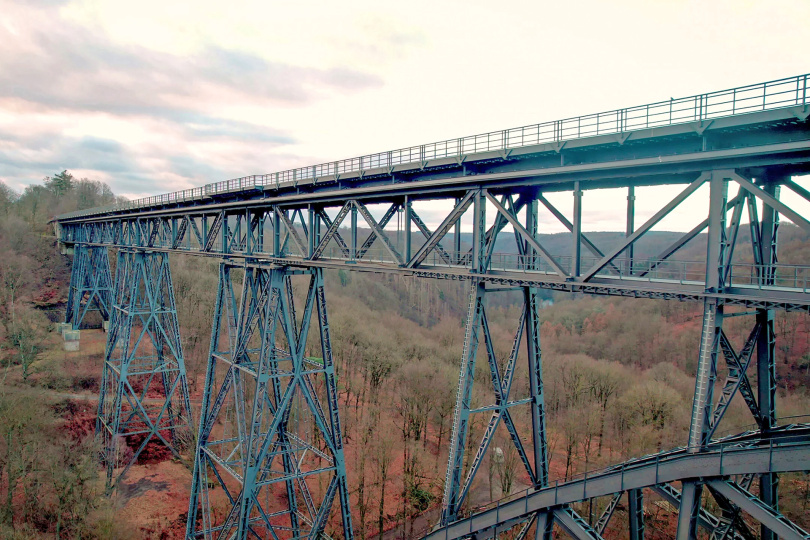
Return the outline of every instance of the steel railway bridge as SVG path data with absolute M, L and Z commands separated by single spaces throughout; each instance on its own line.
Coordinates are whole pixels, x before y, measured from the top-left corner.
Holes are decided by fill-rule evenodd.
M 267 175 L 253 176 L 57 217 L 54 222 L 64 250 L 75 253 L 66 325 L 79 330 L 89 311 L 99 311 L 109 326 L 97 424 L 112 487 L 151 440 L 178 452 L 191 429 L 197 432 L 187 538 L 315 538 L 322 534 L 334 506 L 339 507 L 344 538 L 354 538 L 323 275 L 325 269 L 342 269 L 464 281 L 470 288 L 441 518 L 427 538 L 487 538 L 514 526 L 519 537 L 549 538 L 555 522 L 574 538 L 600 538 L 623 496 L 627 498 L 629 538 L 644 537 L 645 497 L 655 492 L 678 509 L 678 539 L 695 538 L 700 527 L 716 538 L 754 538 L 750 520 L 759 521 L 761 538 L 810 538 L 778 510 L 779 473 L 810 470 L 810 426 L 777 421 L 774 312 L 810 310 L 810 267 L 778 262 L 780 216 L 810 234 L 810 220 L 779 196 L 788 189 L 796 200 L 810 202 L 810 193 L 792 178 L 810 171 L 810 100 L 807 74 L 760 84 L 401 149 Z M 697 302 L 704 307 L 690 428 L 683 447 L 550 484 L 539 321 L 540 289 Z M 168 256 L 176 252 L 219 260 L 219 279 L 202 407 L 194 411 L 190 405 Z M 505 427 L 533 487 L 471 514 L 467 505 L 470 489 L 500 424 Z M 626 235 L 616 246 L 600 248 L 584 234 L 583 195 L 596 202 L 607 188 L 626 190 Z M 505 291 L 520 291 L 524 303 L 504 367 L 496 360 L 487 315 L 487 297 Z M 678 207 L 689 207 L 697 198 L 709 211 L 693 228 L 653 257 L 637 257 L 637 242 Z M 718 440 L 718 428 L 734 397 L 744 402 L 757 426 L 751 431 Z M 571 233 L 568 253 L 553 253 L 543 244 L 540 211 L 559 221 Z M 673 185 L 679 193 L 672 198 L 636 208 L 636 187 Z M 576 513 L 574 503 L 599 497 L 610 499 L 604 513 L 591 524 Z M 724 331 L 724 319 L 733 316 L 750 320 L 750 335 L 737 347 Z M 529 396 L 516 398 L 513 386 L 518 358 L 527 358 Z M 470 442 L 470 418 L 478 413 L 490 418 L 479 445 Z M 705 258 L 687 261 L 678 255 L 698 236 L 706 241 Z M 491 386 L 495 403 L 481 407 L 473 400 L 473 385 Z M 548 194 L 570 192 L 573 208 L 559 209 Z M 521 407 L 532 427 L 523 434 L 513 417 Z M 490 380 L 474 380 L 478 358 L 487 363 Z M 445 213 L 436 227 L 422 219 L 426 209 Z M 141 441 L 133 455 L 123 452 L 123 440 Z M 114 280 L 107 252 L 117 252 Z M 463 242 L 461 227 L 471 222 L 472 234 Z

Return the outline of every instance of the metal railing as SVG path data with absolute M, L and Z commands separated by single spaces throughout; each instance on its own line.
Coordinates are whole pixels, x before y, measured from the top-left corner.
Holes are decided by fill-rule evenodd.
M 808 92 L 808 74 L 796 76 L 725 90 L 548 122 L 497 131 L 393 150 L 268 174 L 248 176 L 205 185 L 201 187 L 60 215 L 58 219 L 65 219 L 202 199 L 215 195 L 257 189 L 278 189 L 293 185 L 302 180 L 316 180 L 323 177 L 481 152 L 501 150 L 601 135 L 623 133 L 632 130 L 671 125 L 806 104 L 810 103 Z

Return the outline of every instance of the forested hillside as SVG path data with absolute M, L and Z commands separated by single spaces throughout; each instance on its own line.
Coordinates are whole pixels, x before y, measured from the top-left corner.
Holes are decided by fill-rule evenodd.
M 104 346 L 102 330 L 83 330 L 81 351 L 67 354 L 51 323 L 63 318 L 71 260 L 60 254 L 47 222 L 54 214 L 114 202 L 114 194 L 103 183 L 76 179 L 64 171 L 18 194 L 0 183 L 0 362 L 0 538 L 182 538 L 190 477 L 189 465 L 158 451 L 148 454 L 113 498 L 103 496 L 103 479 L 92 437 Z M 327 273 L 327 290 L 355 527 L 358 537 L 412 538 L 436 521 L 442 490 L 464 329 L 467 289 L 464 283 L 342 271 Z M 700 330 L 699 304 L 548 293 L 542 316 L 542 344 L 552 481 L 686 442 Z M 198 405 L 205 374 L 217 275 L 215 260 L 173 255 L 172 270 L 192 402 Z M 810 326 L 807 315 L 777 313 L 778 416 L 788 417 L 810 411 Z M 470 509 L 529 486 L 505 430 L 497 432 L 495 443 L 503 459 L 485 461 L 471 492 Z M 510 351 L 519 316 L 518 298 L 505 293 L 490 306 L 489 319 L 497 356 L 502 365 Z M 810 527 L 810 475 L 782 476 L 780 509 L 799 523 Z M 673 532 L 674 509 L 651 496 L 647 509 L 647 538 L 667 538 Z M 782 262 L 807 262 L 810 242 L 797 228 L 783 224 Z M 723 423 L 728 432 L 742 431 L 753 422 L 744 404 L 735 402 Z M 738 348 L 750 329 L 743 316 L 727 319 L 725 329 Z M 517 398 L 529 394 L 525 362 L 518 366 L 514 381 Z M 479 441 L 489 416 L 473 415 L 470 442 Z M 617 233 L 590 234 L 591 240 L 605 250 L 621 236 Z M 641 249 L 650 256 L 676 236 L 661 232 L 658 240 Z M 552 251 L 568 249 L 564 234 L 547 238 Z M 528 407 L 514 417 L 524 433 L 530 421 Z M 605 537 L 622 538 L 623 524 L 617 518 Z M 706 241 L 698 236 L 689 247 L 698 259 Z M 488 381 L 488 363 L 478 361 L 479 380 Z M 473 399 L 482 403 L 491 398 L 480 384 Z M 596 505 L 579 509 L 582 516 L 600 515 Z M 335 538 L 340 529 L 338 516 L 326 531 Z

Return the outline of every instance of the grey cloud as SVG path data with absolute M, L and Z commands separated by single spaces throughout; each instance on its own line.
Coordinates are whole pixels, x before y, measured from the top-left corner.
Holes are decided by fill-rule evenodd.
M 111 187 L 116 194 L 127 193 L 144 193 L 157 194 L 164 193 L 168 191 L 165 186 L 165 181 L 157 179 L 147 172 L 135 171 L 130 170 L 121 174 L 115 175 L 113 179 L 110 183 Z
M 186 114 L 177 114 L 172 116 L 184 124 L 187 131 L 190 135 L 202 138 L 221 138 L 247 140 L 278 145 L 294 144 L 295 139 L 278 133 L 269 128 L 250 123 L 211 117 L 206 115 Z
M 0 131 L 0 143 L 5 143 L 0 150 L 0 177 L 36 180 L 63 170 L 93 170 L 102 171 L 111 177 L 110 184 L 115 193 L 161 193 L 168 190 L 164 179 L 158 173 L 170 172 L 187 178 L 198 179 L 200 184 L 221 180 L 233 175 L 202 160 L 190 156 L 167 153 L 156 157 L 166 165 L 159 170 L 150 170 L 139 164 L 131 155 L 127 148 L 114 140 L 93 137 L 75 138 L 61 136 L 24 136 Z M 22 149 L 36 149 L 37 153 L 23 152 Z
M 122 145 L 112 140 L 92 137 L 78 138 L 61 137 L 57 135 L 41 135 L 26 137 L 0 132 L 0 142 L 12 143 L 9 150 L 0 150 L 0 163 L 8 175 L 10 170 L 16 170 L 18 177 L 21 172 L 30 171 L 30 176 L 37 178 L 65 169 L 89 169 L 117 173 L 133 169 L 135 164 Z M 32 155 L 28 152 L 17 151 L 24 148 L 28 150 L 35 149 L 36 153 Z
M 205 184 L 235 176 L 232 172 L 229 173 L 208 163 L 202 162 L 190 156 L 183 155 L 169 156 L 168 161 L 171 165 L 171 170 L 180 175 L 191 178 L 205 178 Z
M 323 92 L 350 92 L 382 83 L 374 76 L 353 68 L 316 69 L 269 61 L 253 54 L 213 46 L 189 56 L 161 53 L 137 45 L 117 45 L 96 28 L 86 28 L 58 17 L 57 1 L 39 0 L 25 8 L 14 27 L 17 34 L 0 24 L 0 99 L 22 100 L 39 112 L 101 112 L 138 121 L 145 118 L 168 126 L 172 133 L 179 128 L 181 137 L 193 147 L 196 142 L 246 143 L 255 148 L 256 163 L 243 150 L 241 168 L 258 164 L 258 155 L 268 149 L 294 144 L 296 141 L 280 130 L 247 121 L 228 120 L 207 109 L 212 102 L 298 106 L 316 99 Z M 96 170 L 114 176 L 111 187 L 117 192 L 129 193 L 164 192 L 172 188 L 154 178 L 162 173 L 173 173 L 198 183 L 217 181 L 257 171 L 226 171 L 191 156 L 181 156 L 169 148 L 156 150 L 147 167 L 162 167 L 160 170 L 145 170 L 134 150 L 111 139 L 67 137 L 57 132 L 45 135 L 0 132 L 0 175 L 27 183 L 63 169 Z
M 34 51 L 13 45 L 17 40 L 0 26 L 0 39 L 10 45 L 0 49 L 0 96 L 19 98 L 50 107 L 109 112 L 119 114 L 167 115 L 173 110 L 194 110 L 193 98 L 201 96 L 202 86 L 223 88 L 224 98 L 302 104 L 314 99 L 316 94 L 330 88 L 354 90 L 379 84 L 377 77 L 352 69 L 315 69 L 268 61 L 256 55 L 212 46 L 196 54 L 186 57 L 158 52 L 141 47 L 116 45 L 101 35 L 61 20 L 61 24 L 30 28 L 29 40 L 35 45 Z M 186 99 L 189 105 L 178 107 L 175 103 Z

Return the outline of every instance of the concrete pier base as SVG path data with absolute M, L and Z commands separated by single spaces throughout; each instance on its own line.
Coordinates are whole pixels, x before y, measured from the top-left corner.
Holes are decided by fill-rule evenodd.
M 64 351 L 78 351 L 80 343 L 80 331 L 71 329 L 67 329 L 63 331 L 64 345 Z

